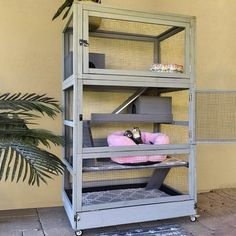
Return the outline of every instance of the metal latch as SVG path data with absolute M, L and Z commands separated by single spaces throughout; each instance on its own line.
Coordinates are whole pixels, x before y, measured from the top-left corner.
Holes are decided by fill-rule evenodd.
M 81 219 L 80 218 L 79 213 L 76 213 L 74 216 L 74 221 L 77 222 Z
M 89 45 L 88 41 L 83 39 L 80 39 L 79 42 L 80 46 L 83 46 L 88 47 Z
M 191 103 L 192 99 L 192 93 L 190 93 L 189 96 L 189 100 Z

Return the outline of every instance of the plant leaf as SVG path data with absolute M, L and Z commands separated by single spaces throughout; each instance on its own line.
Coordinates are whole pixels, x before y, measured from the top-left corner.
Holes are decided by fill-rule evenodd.
M 60 16 L 61 14 L 65 9 L 66 8 L 68 7 L 70 11 L 71 6 L 72 7 L 74 0 L 65 0 L 65 2 L 60 6 L 55 14 L 52 19 L 53 20 Z
M 26 179 L 28 175 L 28 183 L 31 185 L 37 184 L 39 187 L 40 183 L 40 180 L 46 183 L 45 177 L 51 179 L 51 175 L 58 175 L 64 172 L 64 165 L 55 155 L 37 147 L 32 146 L 24 143 L 20 143 L 10 142 L 6 143 L 0 142 L 0 148 L 2 151 L 2 156 L 4 163 L 1 159 L 0 178 L 2 178 L 5 168 L 5 164 L 8 156 L 11 156 L 7 166 L 8 172 L 8 176 L 11 172 L 11 181 L 14 181 L 17 175 L 16 183 L 22 178 L 22 174 L 24 170 L 23 180 L 27 180 Z M 11 164 L 12 160 L 14 160 L 13 167 Z
M 67 8 L 68 8 L 63 16 L 62 20 L 63 19 L 64 20 L 67 16 L 73 4 L 74 0 L 65 0 L 65 1 L 58 9 L 54 15 L 52 19 L 53 20 L 54 20 L 61 15 L 63 11 Z M 99 3 L 100 5 L 101 1 L 102 0 L 88 0 L 87 1 L 91 1 L 97 3 Z M 77 0 L 80 1 L 86 1 L 86 0 Z
M 29 93 L 22 95 L 21 93 L 17 93 L 12 95 L 8 93 L 0 95 L 0 110 L 8 110 L 24 112 L 27 111 L 34 111 L 39 112 L 44 115 L 45 114 L 54 119 L 56 116 L 61 110 L 61 109 L 57 101 L 50 97 L 47 97 L 45 94 L 41 95 L 36 95 L 35 93 L 27 94 Z

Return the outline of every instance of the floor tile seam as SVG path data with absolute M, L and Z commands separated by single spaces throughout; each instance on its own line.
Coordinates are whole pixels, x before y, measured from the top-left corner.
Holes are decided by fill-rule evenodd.
M 43 233 L 43 236 L 46 236 L 46 234 L 44 230 L 42 221 L 41 220 L 40 215 L 38 211 L 38 209 L 36 209 L 36 213 L 38 218 L 39 225 L 40 225 L 42 233 Z
M 211 231 L 215 231 L 216 230 L 209 227 L 201 222 L 197 220 L 196 222 L 190 222 L 194 224 L 196 223 L 199 224 L 199 225 L 207 230 Z M 188 225 L 190 225 L 189 223 Z M 184 228 L 184 225 L 183 226 Z
M 22 216 L 10 216 L 0 217 L 0 221 L 3 219 L 11 219 L 26 218 L 37 218 L 37 215 L 24 215 Z
M 229 199 L 231 201 L 236 202 L 236 199 L 232 198 L 232 196 L 224 192 L 223 196 L 222 193 L 218 192 L 220 193 L 216 193 L 220 196 L 223 197 L 225 197 L 226 194 L 227 195 L 227 199 Z M 224 195 L 224 194 L 225 194 L 225 195 Z

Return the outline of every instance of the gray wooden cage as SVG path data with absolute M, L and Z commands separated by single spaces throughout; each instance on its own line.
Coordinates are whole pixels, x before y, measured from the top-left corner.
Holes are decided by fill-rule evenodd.
M 93 4 L 75 3 L 63 31 L 64 53 L 63 87 L 64 113 L 63 129 L 65 138 L 64 161 L 66 168 L 64 176 L 62 195 L 64 206 L 73 229 L 79 234 L 79 230 L 107 226 L 185 216 L 195 216 L 196 193 L 195 166 L 195 131 L 194 123 L 195 102 L 194 79 L 195 17 L 158 13 L 139 12 L 128 10 L 111 8 Z M 170 138 L 170 144 L 166 144 L 123 146 L 108 146 L 107 137 L 112 131 L 124 130 L 137 125 L 143 130 L 166 133 Z M 110 159 L 119 157 L 152 156 L 155 155 L 167 155 L 167 160 L 158 163 L 133 165 L 119 164 Z M 154 71 L 150 69 L 153 64 L 183 65 L 183 71 Z

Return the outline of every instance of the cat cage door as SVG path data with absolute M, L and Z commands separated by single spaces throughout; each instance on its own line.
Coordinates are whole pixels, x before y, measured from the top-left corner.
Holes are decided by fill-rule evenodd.
M 197 90 L 196 93 L 196 143 L 215 143 L 232 142 L 232 143 L 236 142 L 236 91 L 210 90 Z

